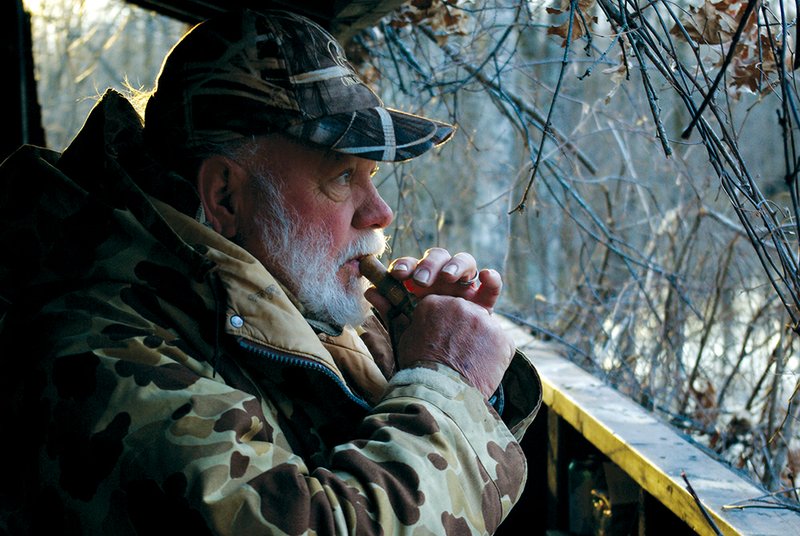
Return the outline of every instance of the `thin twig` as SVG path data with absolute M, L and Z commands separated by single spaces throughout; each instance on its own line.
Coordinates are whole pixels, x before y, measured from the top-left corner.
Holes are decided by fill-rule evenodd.
M 491 80 L 477 67 L 468 62 L 450 45 L 440 45 L 441 50 L 453 61 L 464 68 L 467 72 L 491 92 L 496 92 L 500 94 L 517 108 L 539 123 L 545 136 L 550 136 L 568 151 L 574 154 L 591 175 L 597 173 L 597 167 L 588 156 L 581 151 L 569 138 L 554 127 L 546 128 L 547 122 L 543 115 L 531 105 L 518 96 L 500 87 L 497 81 Z M 423 24 L 416 28 L 432 41 L 436 43 L 436 35 Z
M 797 505 L 784 502 L 768 502 L 767 499 L 771 499 L 775 501 L 779 501 L 779 496 L 788 493 L 795 493 L 800 490 L 800 486 L 781 489 L 767 494 L 721 506 L 722 511 L 753 508 L 786 509 L 800 513 L 800 505 Z
M 681 475 L 686 485 L 687 490 L 690 494 L 706 520 L 711 528 L 717 536 L 723 536 L 723 534 L 714 521 L 705 507 L 702 503 L 699 497 L 690 483 L 686 474 L 685 471 L 681 471 Z
M 566 41 L 560 69 L 547 117 L 544 123 L 543 131 L 545 135 L 542 136 L 530 176 L 529 180 L 525 188 L 520 201 L 509 213 L 524 212 L 526 205 L 527 199 L 538 171 L 544 144 L 547 137 L 546 135 L 551 126 L 551 119 L 560 91 L 566 69 L 569 64 L 570 47 L 575 13 L 577 4 L 577 0 L 571 0 L 569 14 L 569 20 Z

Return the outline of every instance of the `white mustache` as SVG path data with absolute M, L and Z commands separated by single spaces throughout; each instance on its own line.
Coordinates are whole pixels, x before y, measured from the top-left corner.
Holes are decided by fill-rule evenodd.
M 345 247 L 345 249 L 337 256 L 336 265 L 340 266 L 350 260 L 370 254 L 381 256 L 387 248 L 387 243 L 388 237 L 380 230 L 375 230 L 371 231 L 367 231 Z

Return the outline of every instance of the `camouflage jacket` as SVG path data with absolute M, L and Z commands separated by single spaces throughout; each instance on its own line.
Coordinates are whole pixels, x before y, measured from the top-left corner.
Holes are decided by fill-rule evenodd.
M 456 372 L 444 366 L 391 372 L 372 359 L 366 343 L 351 330 L 338 334 L 313 329 L 277 282 L 251 255 L 174 208 L 191 189 L 142 156 L 140 120 L 126 100 L 110 92 L 95 108 L 78 136 L 62 155 L 32 146 L 20 149 L 0 167 L 0 243 L 4 255 L 0 264 L 0 359 L 2 363 L 3 459 L 10 468 L 1 480 L 0 533 L 103 534 L 461 534 L 494 532 L 519 497 L 526 478 L 526 463 L 518 442 L 540 405 L 540 385 L 534 369 L 518 355 L 504 380 L 506 403 L 502 419 Z M 172 204 L 155 200 L 173 195 Z

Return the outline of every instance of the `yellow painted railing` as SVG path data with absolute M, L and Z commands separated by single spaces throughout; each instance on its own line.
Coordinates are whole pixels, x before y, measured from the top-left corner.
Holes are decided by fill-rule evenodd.
M 579 463 L 588 459 L 600 460 L 594 467 L 614 469 L 605 473 L 608 480 L 621 478 L 629 483 L 617 488 L 617 499 L 635 487 L 636 526 L 628 534 L 774 535 L 779 536 L 800 535 L 800 514 L 789 508 L 730 508 L 768 493 L 739 472 L 716 460 L 659 418 L 560 355 L 555 347 L 537 340 L 526 330 L 504 319 L 504 323 L 516 342 L 536 366 L 542 378 L 544 407 L 531 437 L 524 442 L 530 463 L 529 494 L 500 530 L 505 534 L 559 534 L 582 533 L 613 535 L 614 531 L 606 527 L 586 529 L 575 522 L 576 494 L 587 492 L 574 485 L 575 475 L 581 476 Z M 595 514 L 602 518 L 604 491 L 592 490 Z M 690 493 L 687 482 L 695 492 L 697 499 Z

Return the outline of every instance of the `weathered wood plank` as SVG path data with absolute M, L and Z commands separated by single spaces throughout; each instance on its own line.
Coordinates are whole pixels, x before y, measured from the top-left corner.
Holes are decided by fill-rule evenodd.
M 736 471 L 712 458 L 654 415 L 587 372 L 560 356 L 553 346 L 536 340 L 525 330 L 509 321 L 503 320 L 516 343 L 528 356 L 538 369 L 542 378 L 544 403 L 571 425 L 599 450 L 615 463 L 643 488 L 699 534 L 715 534 L 686 488 L 680 473 L 685 472 L 692 486 L 719 528 L 726 535 L 766 535 L 784 536 L 800 534 L 800 514 L 787 509 L 756 509 L 724 510 L 723 506 L 765 495 L 764 490 Z

